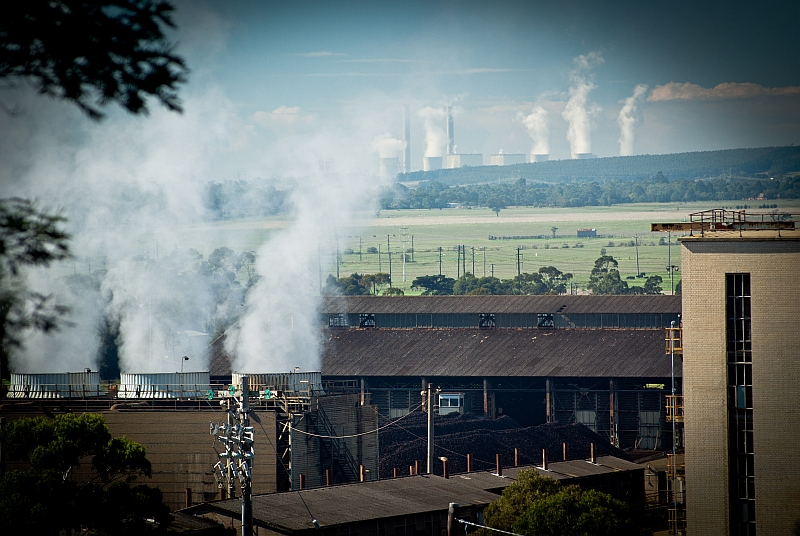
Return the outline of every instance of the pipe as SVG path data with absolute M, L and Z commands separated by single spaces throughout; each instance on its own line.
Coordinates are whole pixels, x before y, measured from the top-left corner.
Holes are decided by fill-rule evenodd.
M 332 478 L 331 471 L 330 469 L 326 469 L 325 472 L 326 486 L 331 486 L 332 484 Z
M 568 461 L 568 446 L 567 442 L 563 442 L 562 445 L 562 457 L 563 461 Z
M 514 467 L 518 467 L 519 465 L 519 452 L 518 448 L 515 447 L 514 450 Z
M 448 479 L 449 479 L 448 463 L 448 459 L 445 457 L 441 457 L 443 458 L 440 458 L 443 464 L 443 478 Z
M 542 469 L 544 470 L 548 470 L 548 466 L 547 449 L 543 447 L 542 452 Z
M 498 454 L 496 454 L 496 473 L 498 476 L 502 476 L 502 467 L 501 456 L 498 452 Z
M 591 441 L 590 446 L 590 459 L 591 463 L 596 464 L 597 464 L 596 450 L 595 443 Z
M 365 469 L 363 464 L 360 464 L 359 467 L 359 480 L 360 482 L 364 482 L 365 480 Z
M 398 478 L 398 468 L 394 467 L 396 468 L 393 468 L 393 478 Z
M 186 489 L 185 504 L 186 508 L 188 508 L 193 505 L 192 504 L 192 489 L 187 487 Z
M 472 454 L 467 454 L 467 473 L 469 473 L 473 472 L 473 459 Z
M 300 490 L 304 490 L 305 488 L 305 475 L 301 473 L 299 476 L 299 488 Z
M 457 531 L 454 526 L 455 514 L 455 509 L 460 506 L 456 503 L 449 503 L 448 511 L 447 524 L 447 536 L 457 536 Z

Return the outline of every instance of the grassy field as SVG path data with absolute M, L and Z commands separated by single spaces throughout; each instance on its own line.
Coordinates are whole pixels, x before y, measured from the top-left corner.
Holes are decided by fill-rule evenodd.
M 499 215 L 487 209 L 403 210 L 361 215 L 362 227 L 337 229 L 339 258 L 338 274 L 388 272 L 387 235 L 392 257 L 391 269 L 394 285 L 409 294 L 417 293 L 410 288 L 414 277 L 439 273 L 440 253 L 442 273 L 455 279 L 458 275 L 457 245 L 465 245 L 467 270 L 476 276 L 491 275 L 504 279 L 516 276 L 518 247 L 521 272 L 535 272 L 542 266 L 552 265 L 565 272 L 572 272 L 579 286 L 585 286 L 595 259 L 600 256 L 603 248 L 617 260 L 623 278 L 637 274 L 637 249 L 634 245 L 638 239 L 638 271 L 664 278 L 663 289 L 670 292 L 669 264 L 680 266 L 680 249 L 673 235 L 670 240 L 672 246 L 658 245 L 664 233 L 650 233 L 650 222 L 683 221 L 690 213 L 723 206 L 732 208 L 742 201 L 711 203 L 628 204 L 608 207 L 556 208 L 534 208 L 516 207 L 502 210 Z M 235 250 L 255 250 L 277 232 L 292 223 L 289 218 L 282 216 L 273 218 L 213 223 L 180 230 L 186 247 L 195 247 L 206 255 L 216 247 L 224 245 Z M 329 273 L 336 274 L 337 240 L 331 238 L 327 247 L 323 246 L 320 259 L 324 277 Z M 598 238 L 577 238 L 577 228 L 596 228 Z M 799 212 L 800 201 L 778 202 L 780 210 Z M 542 237 L 489 240 L 490 236 L 501 237 L 538 236 Z M 680 281 L 680 272 L 673 273 L 675 286 Z M 368 248 L 380 249 L 380 253 L 367 253 Z M 644 280 L 638 279 L 628 283 L 642 285 Z M 407 260 L 403 264 L 403 250 Z

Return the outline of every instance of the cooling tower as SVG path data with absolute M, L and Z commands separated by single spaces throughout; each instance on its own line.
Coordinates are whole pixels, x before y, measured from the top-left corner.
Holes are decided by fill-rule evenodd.
M 549 154 L 531 154 L 530 157 L 530 162 L 544 162 L 549 160 Z
M 440 156 L 436 157 L 423 157 L 423 171 L 439 170 L 442 169 L 443 157 Z
M 451 169 L 463 167 L 477 167 L 483 165 L 483 154 L 452 154 L 445 157 L 443 167 L 446 169 Z
M 105 394 L 100 387 L 100 381 L 99 372 L 84 371 L 75 373 L 59 373 L 25 374 L 12 373 L 10 386 L 7 394 L 7 398 L 77 398 L 101 396 Z
M 592 153 L 577 153 L 575 156 L 576 159 L 590 159 L 597 158 L 595 157 L 597 156 Z
M 526 163 L 527 159 L 525 154 L 511 154 L 499 153 L 490 156 L 490 165 L 502 166 L 522 163 Z
M 400 159 L 397 157 L 389 157 L 387 158 L 380 158 L 379 167 L 379 173 L 381 177 L 395 178 L 400 171 Z
M 210 390 L 210 377 L 209 372 L 193 372 L 179 373 L 121 373 L 117 397 L 124 399 L 151 398 L 170 399 L 177 398 L 186 399 L 205 398 Z
M 232 377 L 232 385 L 238 389 L 241 385 L 241 377 L 246 375 L 249 379 L 249 390 L 262 392 L 267 389 L 274 393 L 279 392 L 290 396 L 318 394 L 324 394 L 322 387 L 321 372 L 317 371 L 303 372 L 298 371 L 285 373 L 245 373 L 233 372 Z

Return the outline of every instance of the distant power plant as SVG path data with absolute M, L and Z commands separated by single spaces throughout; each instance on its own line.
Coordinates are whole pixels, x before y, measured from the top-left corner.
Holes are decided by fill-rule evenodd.
M 531 153 L 530 156 L 530 161 L 531 163 L 536 162 L 541 162 L 548 161 L 549 159 L 549 154 L 535 154 Z
M 442 169 L 443 157 L 441 156 L 434 156 L 432 157 L 423 157 L 423 171 L 439 170 Z
M 381 177 L 396 177 L 401 170 L 400 158 L 396 157 L 387 157 L 385 158 L 380 158 L 379 165 L 379 173 Z
M 469 166 L 472 167 L 483 166 L 483 155 L 479 153 L 475 153 L 471 154 L 450 154 L 444 157 L 444 169 L 451 169 Z
M 575 155 L 575 159 L 590 159 L 597 158 L 595 157 L 597 156 L 592 153 L 576 153 Z
M 490 165 L 497 166 L 501 166 L 524 163 L 527 163 L 527 155 L 521 153 L 509 154 L 505 154 L 501 151 L 498 153 L 490 156 Z
M 455 154 L 454 129 L 453 126 L 453 119 L 450 106 L 447 106 L 446 119 L 446 138 L 447 140 L 446 155 L 450 155 Z

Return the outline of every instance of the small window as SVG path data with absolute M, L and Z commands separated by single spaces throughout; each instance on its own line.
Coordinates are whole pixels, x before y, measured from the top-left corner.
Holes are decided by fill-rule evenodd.
M 495 314 L 487 313 L 479 314 L 479 329 L 492 329 L 496 328 L 496 319 Z
M 334 329 L 340 329 L 347 328 L 348 324 L 346 315 L 342 313 L 329 315 L 329 328 Z
M 554 315 L 550 313 L 551 314 L 545 313 L 539 313 L 537 316 L 537 328 L 554 328 Z
M 376 328 L 375 314 L 361 313 L 359 316 L 359 328 Z

